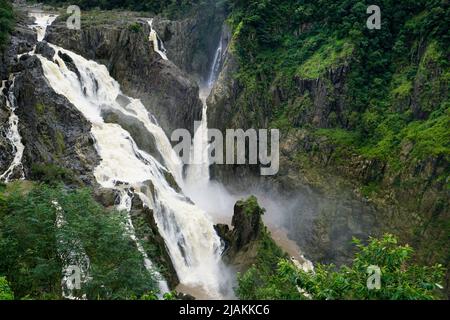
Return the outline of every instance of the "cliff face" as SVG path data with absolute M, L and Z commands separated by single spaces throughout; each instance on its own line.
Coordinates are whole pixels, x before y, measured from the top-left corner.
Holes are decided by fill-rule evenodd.
M 296 206 L 286 226 L 291 235 L 314 261 L 345 263 L 351 249 L 349 242 L 352 236 L 362 238 L 388 231 L 397 235 L 404 241 L 413 244 L 418 250 L 418 257 L 423 261 L 439 261 L 445 263 L 445 221 L 449 219 L 448 191 L 445 186 L 448 179 L 448 156 L 433 150 L 421 154 L 424 143 L 431 145 L 446 139 L 439 131 L 428 137 L 426 142 L 420 142 L 410 126 L 393 139 L 384 137 L 370 152 L 357 144 L 368 137 L 352 135 L 351 131 L 370 122 L 355 123 L 358 113 L 349 107 L 353 98 L 349 93 L 349 75 L 356 72 L 351 51 L 344 59 L 313 76 L 305 71 L 289 76 L 274 68 L 272 78 L 263 72 L 251 74 L 246 63 L 252 64 L 252 55 L 246 61 L 234 50 L 229 51 L 224 68 L 208 100 L 209 126 L 223 130 L 234 128 L 277 128 L 281 129 L 280 146 L 280 171 L 275 177 L 261 178 L 253 166 L 212 166 L 212 176 L 235 190 L 246 190 L 254 185 L 300 199 L 301 204 Z M 448 97 L 448 88 L 439 56 L 432 42 L 423 45 L 413 63 L 418 69 L 406 93 L 396 87 L 388 100 L 390 112 L 406 113 L 412 117 L 411 121 L 427 121 L 433 113 L 437 115 L 445 113 L 445 102 Z M 382 149 L 389 139 L 401 140 L 388 151 Z M 245 185 L 234 183 L 233 177 L 245 178 Z M 420 130 L 429 133 L 429 124 L 423 124 Z M 234 36 L 233 48 L 237 46 L 238 36 Z M 394 79 L 404 76 L 400 70 Z M 430 121 L 434 125 L 443 119 Z M 407 126 L 400 120 L 398 126 Z M 376 127 L 379 123 L 370 123 Z
M 83 26 L 80 31 L 67 29 L 64 18 L 58 20 L 48 29 L 46 40 L 52 43 L 77 53 L 86 58 L 94 60 L 107 66 L 112 77 L 118 81 L 124 93 L 134 98 L 139 98 L 152 114 L 157 118 L 160 125 L 169 137 L 174 130 L 180 128 L 185 128 L 193 132 L 193 124 L 195 120 L 201 119 L 202 104 L 198 97 L 198 87 L 194 81 L 171 61 L 163 60 L 161 56 L 153 50 L 153 46 L 148 39 L 150 33 L 149 18 L 141 18 L 136 14 L 103 12 L 91 17 L 89 13 L 85 13 L 82 22 Z
M 226 13 L 222 5 L 217 5 L 213 0 L 208 6 L 202 6 L 202 10 L 193 13 L 187 17 L 181 20 L 171 20 L 160 17 L 155 18 L 154 23 L 154 27 L 160 36 L 168 52 L 168 56 L 171 61 L 181 69 L 201 83 L 206 81 L 213 61 L 222 29 L 222 24 L 226 17 Z
M 90 125 L 72 104 L 64 98 L 56 94 L 49 86 L 44 76 L 40 62 L 37 57 L 28 55 L 36 43 L 36 34 L 26 26 L 31 23 L 25 16 L 19 16 L 18 25 L 11 37 L 9 46 L 4 56 L 5 70 L 10 76 L 2 75 L 4 79 L 9 77 L 4 93 L 9 92 L 14 98 L 17 105 L 15 112 L 19 119 L 19 132 L 24 146 L 23 165 L 25 177 L 30 178 L 34 175 L 33 170 L 36 166 L 52 164 L 69 170 L 75 178 L 71 183 L 95 185 L 92 169 L 98 164 L 99 160 L 94 147 L 94 143 L 90 135 Z M 14 156 L 11 145 L 2 134 L 0 141 L 2 159 L 7 158 L 0 163 L 0 171 L 4 172 Z M 0 103 L 1 111 L 2 127 L 5 131 L 10 126 L 5 122 L 10 113 L 6 106 L 6 102 L 3 96 Z M 18 60 L 16 56 L 20 54 L 24 54 Z M 43 46 L 36 51 L 45 50 Z

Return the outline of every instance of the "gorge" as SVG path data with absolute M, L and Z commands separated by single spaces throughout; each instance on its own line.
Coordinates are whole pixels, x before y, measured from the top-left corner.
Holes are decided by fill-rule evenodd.
M 0 209 L 16 187 L 37 190 L 41 184 L 59 187 L 64 196 L 88 187 L 96 204 L 113 216 L 123 214 L 121 237 L 138 253 L 144 273 L 154 279 L 156 298 L 163 299 L 171 292 L 179 299 L 203 299 L 270 298 L 262 284 L 267 274 L 279 281 L 275 272 L 304 272 L 315 278 L 315 266 L 324 263 L 347 265 L 357 251 L 351 241 L 355 236 L 365 244 L 387 232 L 411 244 L 418 253 L 415 263 L 448 265 L 445 221 L 448 217 L 448 195 L 444 185 L 448 182 L 448 166 L 445 141 L 426 157 L 415 160 L 420 148 L 442 143 L 435 138 L 423 144 L 410 134 L 410 125 L 375 144 L 381 149 L 391 142 L 401 150 L 385 157 L 359 142 L 369 129 L 359 136 L 360 125 L 376 126 L 375 114 L 364 114 L 360 120 L 353 106 L 360 97 L 349 88 L 358 78 L 357 50 L 350 36 L 328 47 L 334 36 L 313 28 L 313 22 L 300 23 L 292 33 L 282 29 L 279 16 L 267 15 L 272 10 L 287 10 L 286 16 L 301 14 L 305 21 L 320 12 L 303 9 L 289 10 L 293 1 L 257 6 L 209 0 L 190 9 L 159 12 L 93 9 L 81 11 L 81 30 L 69 29 L 66 24 L 67 14 L 63 6 L 14 4 L 15 23 L 1 57 L 0 140 Z M 229 129 L 275 129 L 280 131 L 279 170 L 275 175 L 261 175 L 259 164 L 211 164 L 209 127 L 224 133 Z M 409 101 L 414 121 L 432 121 L 431 126 L 445 126 L 446 74 L 439 47 L 432 40 L 417 51 L 418 74 L 414 78 L 409 99 L 392 98 L 397 113 Z M 81 260 L 83 287 L 102 286 L 95 255 L 107 259 L 90 248 L 93 244 L 78 235 L 69 241 L 56 232 L 63 273 L 70 269 L 69 260 Z M 178 129 L 186 130 L 193 138 L 188 164 L 175 151 L 171 135 Z M 71 228 L 71 204 L 53 198 L 49 204 L 56 215 L 56 229 Z M 282 298 L 324 298 L 296 282 L 283 293 Z M 93 296 L 66 286 L 61 276 L 62 288 L 49 290 L 64 298 L 85 299 Z M 425 104 L 429 89 L 419 81 L 425 77 L 437 94 L 429 106 Z M 244 294 L 246 281 L 261 290 L 261 297 Z M 137 289 L 135 299 L 147 295 L 150 282 Z M 268 19 L 267 30 L 257 23 L 258 19 Z M 105 274 L 125 271 L 105 268 Z M 360 103 L 369 110 L 376 99 L 372 97 L 371 104 Z M 406 76 L 402 74 L 392 80 L 395 84 Z M 109 238 L 97 231 L 99 239 Z

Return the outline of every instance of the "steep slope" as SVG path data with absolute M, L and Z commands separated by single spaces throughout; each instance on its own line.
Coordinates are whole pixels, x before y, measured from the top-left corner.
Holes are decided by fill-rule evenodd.
M 267 180 L 254 177 L 259 182 L 302 199 L 289 221 L 291 234 L 314 260 L 341 262 L 351 235 L 363 236 L 389 230 L 418 248 L 417 258 L 422 261 L 438 261 L 448 265 L 448 238 L 449 200 L 448 193 L 449 147 L 448 130 L 450 123 L 448 96 L 449 34 L 444 22 L 449 16 L 448 2 L 434 1 L 417 1 L 413 3 L 394 3 L 382 0 L 382 30 L 368 30 L 366 26 L 368 1 L 305 1 L 301 3 L 290 1 L 267 2 L 258 6 L 256 1 L 232 1 L 229 23 L 233 29 L 233 41 L 224 70 L 208 101 L 210 126 L 218 128 L 281 128 L 281 170 L 278 176 Z M 251 182 L 252 169 L 217 166 L 213 170 L 217 179 L 233 184 L 232 176 L 244 176 Z

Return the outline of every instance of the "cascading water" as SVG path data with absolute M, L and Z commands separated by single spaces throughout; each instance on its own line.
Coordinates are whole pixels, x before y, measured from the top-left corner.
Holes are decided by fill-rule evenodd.
M 33 25 L 29 26 L 36 31 L 37 35 L 37 41 L 40 42 L 45 38 L 46 31 L 49 26 L 56 20 L 57 16 L 58 15 L 49 14 L 38 12 L 29 13 L 31 17 L 35 18 L 35 22 Z
M 149 41 L 153 43 L 153 47 L 155 52 L 156 52 L 160 55 L 163 60 L 168 60 L 167 53 L 163 43 L 159 37 L 157 33 L 153 28 L 153 19 L 150 19 L 148 22 L 150 29 Z
M 96 142 L 96 149 L 102 161 L 93 173 L 101 186 L 118 190 L 122 195 L 120 208 L 130 211 L 131 205 L 131 193 L 139 196 L 143 203 L 154 211 L 156 223 L 165 242 L 181 283 L 186 286 L 202 288 L 211 298 L 222 298 L 224 290 L 229 289 L 225 273 L 225 268 L 221 260 L 222 244 L 213 227 L 213 223 L 206 213 L 191 202 L 183 195 L 177 192 L 166 180 L 166 174 L 170 172 L 178 183 L 182 184 L 182 163 L 173 150 L 167 137 L 138 99 L 128 98 L 130 103 L 124 107 L 116 101 L 117 97 L 124 96 L 118 84 L 109 74 L 105 66 L 90 61 L 72 52 L 50 44 L 55 51 L 53 62 L 38 54 L 45 76 L 56 93 L 63 95 L 79 110 L 92 125 L 91 133 Z M 165 164 L 160 164 L 153 156 L 138 148 L 131 135 L 118 124 L 105 123 L 102 114 L 106 111 L 117 112 L 141 122 L 155 138 L 158 150 Z M 68 69 L 63 60 L 59 57 L 58 52 L 64 53 L 71 57 L 79 72 L 79 76 Z
M 232 211 L 234 204 L 239 198 L 231 196 L 221 184 L 210 180 L 210 172 L 208 128 L 207 115 L 208 106 L 207 105 L 207 98 L 219 76 L 223 62 L 225 50 L 227 44 L 222 35 L 215 54 L 206 83 L 200 86 L 200 98 L 203 104 L 202 119 L 197 129 L 196 127 L 192 148 L 191 146 L 191 164 L 187 167 L 185 181 L 183 191 L 198 205 L 204 210 L 213 215 L 216 221 L 226 223 L 229 216 Z
M 12 179 L 16 177 L 17 173 L 21 180 L 25 178 L 22 163 L 22 159 L 25 147 L 22 142 L 18 127 L 19 119 L 15 112 L 17 105 L 16 99 L 14 95 L 14 86 L 15 80 L 14 75 L 11 80 L 11 85 L 9 89 L 6 93 L 3 93 L 6 88 L 6 81 L 2 81 L 2 85 L 0 90 L 0 94 L 5 98 L 6 106 L 10 113 L 9 122 L 8 120 L 9 127 L 6 133 L 6 137 L 9 141 L 13 149 L 14 157 L 12 162 L 9 167 L 0 177 L 0 181 L 8 182 Z
M 230 215 L 233 211 L 234 204 L 239 200 L 246 198 L 252 195 L 257 195 L 259 201 L 263 207 L 267 209 L 266 219 L 270 215 L 269 221 L 265 221 L 271 230 L 273 237 L 282 248 L 291 255 L 291 259 L 294 264 L 306 271 L 313 270 L 313 265 L 301 253 L 296 243 L 288 238 L 286 230 L 282 227 L 280 221 L 274 221 L 279 214 L 283 210 L 283 206 L 266 194 L 265 192 L 255 191 L 244 194 L 231 194 L 221 183 L 210 180 L 209 144 L 207 114 L 208 107 L 206 101 L 219 76 L 224 60 L 228 43 L 222 33 L 222 36 L 219 42 L 207 80 L 205 85 L 201 86 L 200 93 L 200 98 L 203 103 L 202 121 L 196 130 L 193 143 L 191 150 L 191 162 L 186 171 L 185 183 L 183 187 L 184 192 L 200 207 L 212 215 L 216 223 L 230 223 Z

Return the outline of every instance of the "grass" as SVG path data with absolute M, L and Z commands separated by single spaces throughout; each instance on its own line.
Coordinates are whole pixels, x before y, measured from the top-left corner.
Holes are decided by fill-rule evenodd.
M 345 40 L 334 40 L 334 39 L 323 46 L 318 50 L 298 68 L 297 75 L 304 79 L 316 79 L 323 75 L 327 70 L 335 68 L 345 63 L 353 53 L 354 48 L 352 44 Z

